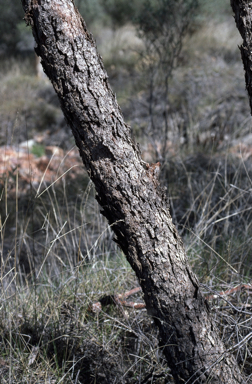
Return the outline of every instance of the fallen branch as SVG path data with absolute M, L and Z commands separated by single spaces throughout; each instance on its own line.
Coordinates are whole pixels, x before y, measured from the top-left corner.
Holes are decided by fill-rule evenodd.
M 139 303 L 131 301 L 130 302 L 126 301 L 127 298 L 132 295 L 141 291 L 141 287 L 137 287 L 133 289 L 124 293 L 125 294 L 111 295 L 106 295 L 99 299 L 99 301 L 94 303 L 90 305 L 89 310 L 94 313 L 100 312 L 101 311 L 103 306 L 112 305 L 110 304 L 115 305 L 137 309 L 142 309 L 146 307 L 145 303 Z
M 229 289 L 225 291 L 219 292 L 217 292 L 214 294 L 206 297 L 206 299 L 210 301 L 211 300 L 216 299 L 221 296 L 227 296 L 233 293 L 241 290 L 252 291 L 252 286 L 248 284 L 242 284 L 230 289 Z
M 115 305 L 137 309 L 143 309 L 146 307 L 145 303 L 141 303 L 130 301 L 126 301 L 127 298 L 132 295 L 141 291 L 141 287 L 137 287 L 133 289 L 122 294 L 114 295 L 108 295 L 104 296 L 94 303 L 90 305 L 89 310 L 94 313 L 100 312 L 103 306 L 111 305 Z M 248 284 L 242 284 L 230 289 L 224 291 L 218 292 L 205 298 L 209 301 L 219 298 L 221 296 L 227 296 L 233 293 L 241 290 L 252 291 L 252 286 Z

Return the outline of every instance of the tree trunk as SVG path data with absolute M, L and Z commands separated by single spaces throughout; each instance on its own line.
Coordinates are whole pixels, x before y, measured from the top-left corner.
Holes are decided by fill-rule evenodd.
M 143 291 L 148 313 L 153 317 L 160 330 L 160 342 L 163 347 L 167 362 L 177 383 L 243 383 L 235 358 L 227 352 L 215 328 L 209 312 L 208 306 L 199 289 L 199 283 L 188 264 L 182 242 L 172 222 L 165 195 L 156 177 L 157 165 L 146 167 L 141 158 L 140 150 L 131 137 L 130 128 L 124 122 L 121 111 L 108 83 L 107 76 L 92 36 L 87 30 L 84 22 L 71 0 L 22 0 L 26 22 L 31 25 L 37 45 L 36 52 L 41 57 L 44 70 L 51 81 L 60 100 L 63 112 L 72 130 L 84 164 L 96 188 L 97 198 L 103 214 L 112 226 L 118 243 L 136 273 Z
M 245 82 L 249 97 L 251 112 L 252 115 L 252 1 L 246 0 L 230 0 L 231 5 L 233 10 L 235 14 L 235 19 L 237 27 L 240 33 L 244 43 L 240 46 L 241 55 L 244 67 L 245 73 Z

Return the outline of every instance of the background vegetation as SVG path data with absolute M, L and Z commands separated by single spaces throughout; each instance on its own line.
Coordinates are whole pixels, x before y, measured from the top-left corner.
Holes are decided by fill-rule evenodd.
M 37 77 L 32 36 L 22 21 L 23 13 L 19 0 L 0 1 L 0 256 L 1 260 L 0 317 L 0 383 L 173 383 L 158 343 L 158 335 L 144 309 L 138 310 L 111 304 L 102 306 L 102 310 L 95 312 L 92 305 L 105 295 L 123 294 L 139 284 L 121 252 L 113 242 L 112 230 L 100 215 L 93 189 L 75 151 L 71 133 L 66 125 L 53 89 L 45 77 Z M 240 42 L 232 16 L 228 0 L 198 1 L 183 1 L 184 8 L 176 9 L 174 0 L 78 0 L 76 4 L 94 35 L 109 75 L 110 82 L 135 137 L 142 149 L 144 160 L 150 162 L 162 161 L 161 183 L 167 188 L 172 216 L 182 236 L 191 265 L 199 277 L 202 287 L 211 304 L 216 323 L 228 348 L 240 343 L 235 352 L 242 369 L 248 375 L 252 374 L 251 341 L 241 342 L 251 331 L 251 296 L 248 288 L 251 280 L 251 149 L 252 141 L 249 105 L 245 90 L 242 65 L 237 46 Z M 241 285 L 247 286 L 224 295 L 218 293 Z M 175 12 L 172 20 L 165 16 L 172 8 Z M 141 303 L 142 299 L 139 292 L 132 300 Z

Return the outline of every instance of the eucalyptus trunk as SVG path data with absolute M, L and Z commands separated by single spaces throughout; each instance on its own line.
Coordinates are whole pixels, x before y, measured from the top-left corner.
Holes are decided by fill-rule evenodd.
M 31 25 L 37 45 L 36 52 L 41 58 L 44 70 L 51 81 L 60 101 L 63 112 L 75 138 L 83 162 L 96 188 L 96 197 L 101 207 L 101 212 L 112 226 L 116 241 L 122 249 L 138 278 L 143 291 L 147 310 L 159 328 L 161 345 L 176 383 L 242 383 L 240 372 L 235 359 L 225 348 L 215 327 L 207 303 L 199 290 L 199 283 L 189 266 L 181 239 L 172 222 L 165 194 L 159 184 L 157 177 L 159 163 L 149 166 L 142 161 L 139 146 L 132 140 L 130 127 L 125 123 L 120 109 L 108 83 L 108 78 L 94 41 L 72 0 L 22 0 L 26 22 Z

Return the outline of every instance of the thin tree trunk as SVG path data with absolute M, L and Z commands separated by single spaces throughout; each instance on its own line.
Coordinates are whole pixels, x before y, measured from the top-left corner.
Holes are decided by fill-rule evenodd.
M 251 112 L 252 115 L 252 1 L 246 0 L 230 0 L 231 6 L 234 12 L 235 16 L 236 25 L 240 33 L 244 43 L 240 47 L 241 55 L 244 67 L 245 73 L 245 82 L 249 97 Z
M 95 186 L 98 200 L 103 214 L 112 225 L 117 241 L 137 275 L 142 288 L 148 312 L 154 319 L 159 328 L 161 344 L 176 383 L 242 383 L 239 369 L 233 356 L 227 353 L 211 318 L 207 304 L 199 290 L 199 283 L 188 264 L 182 242 L 172 222 L 165 195 L 160 186 L 153 167 L 146 168 L 139 149 L 132 139 L 130 129 L 124 122 L 120 109 L 108 83 L 107 76 L 91 34 L 87 30 L 84 22 L 71 0 L 22 0 L 27 23 L 31 24 L 37 45 L 36 52 L 42 59 L 42 64 L 46 73 L 50 79 L 60 100 L 62 109 L 73 133 L 83 161 Z

